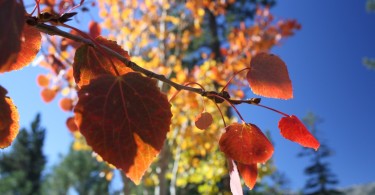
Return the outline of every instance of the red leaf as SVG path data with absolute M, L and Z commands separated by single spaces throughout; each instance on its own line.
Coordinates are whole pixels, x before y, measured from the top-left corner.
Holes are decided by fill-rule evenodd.
M 94 38 L 98 37 L 101 33 L 101 29 L 98 23 L 93 21 L 91 21 L 89 25 L 89 35 Z
M 196 117 L 195 122 L 195 126 L 200 129 L 203 130 L 207 129 L 212 123 L 213 121 L 212 115 L 210 113 L 204 112 L 200 114 Z
M 230 158 L 236 161 L 247 165 L 257 163 L 263 163 L 270 159 L 273 153 L 274 149 L 272 145 L 268 139 L 256 125 L 252 124 L 241 124 L 235 123 L 226 127 L 226 131 L 221 137 L 219 142 L 220 150 L 226 154 Z
M 24 13 L 25 13 L 24 9 L 23 4 L 18 1 L 14 0 L 2 0 L 0 3 L 0 62 L 0 72 L 4 72 L 2 66 L 9 63 L 13 62 L 17 57 L 18 53 L 21 49 L 21 38 L 22 32 L 24 25 Z
M 165 94 L 161 93 L 155 81 L 138 73 L 131 72 L 122 76 L 105 75 L 91 81 L 90 84 L 83 86 L 78 93 L 79 100 L 74 110 L 77 125 L 89 144 L 103 159 L 121 169 L 132 180 L 138 185 L 144 173 L 159 153 L 164 143 L 171 121 L 172 116 L 169 103 Z
M 40 32 L 26 24 L 25 24 L 23 28 L 23 30 L 21 38 L 21 47 L 20 51 L 12 54 L 11 55 L 5 63 L 0 64 L 0 73 L 7 72 L 14 70 L 18 70 L 28 65 L 34 59 L 36 55 L 39 51 L 41 47 L 41 37 Z M 7 50 L 7 46 L 5 45 L 1 45 L 1 52 L 3 52 L 4 48 Z M 5 35 L 5 39 L 10 39 L 10 38 Z M 3 35 L 0 36 L 3 37 Z
M 110 58 L 114 65 L 120 74 L 121 75 L 125 74 L 133 71 L 124 65 L 121 61 L 114 57 L 108 55 L 104 55 L 96 49 L 87 45 L 83 45 L 77 49 L 75 54 L 73 66 L 74 76 L 76 82 L 79 87 L 86 85 L 90 82 L 90 80 L 102 75 L 107 74 L 118 76 L 111 63 Z M 123 56 L 129 59 L 128 52 L 125 51 L 113 41 L 107 40 L 99 36 L 95 40 L 99 43 L 108 47 L 117 52 Z
M 247 75 L 247 79 L 254 94 L 272 98 L 288 99 L 293 98 L 292 84 L 288 74 L 287 68 L 284 62 L 278 57 L 272 54 L 260 53 L 254 57 L 251 61 L 250 70 Z
M 16 137 L 19 131 L 19 115 L 16 106 L 15 106 L 10 98 L 6 96 L 7 92 L 1 85 L 0 88 L 0 148 L 4 148 L 9 146 Z
M 230 188 L 233 195 L 243 195 L 243 192 L 242 187 L 238 170 L 236 164 L 233 160 L 229 159 L 228 160 L 230 164 L 229 177 L 230 175 Z
M 312 135 L 304 125 L 296 116 L 292 115 L 285 117 L 283 117 L 279 122 L 279 128 L 283 137 L 299 144 L 305 147 L 313 148 L 316 150 L 319 148 L 320 144 L 318 140 Z
M 257 165 L 256 163 L 248 165 L 242 164 L 243 163 L 238 163 L 238 170 L 244 181 L 246 185 L 247 186 L 252 190 L 256 183 L 257 175 L 258 174 Z

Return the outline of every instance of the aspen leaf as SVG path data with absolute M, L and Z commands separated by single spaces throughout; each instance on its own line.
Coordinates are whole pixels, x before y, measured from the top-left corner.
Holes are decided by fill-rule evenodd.
M 50 82 L 49 78 L 45 75 L 41 74 L 37 76 L 37 84 L 41 87 L 48 87 Z
M 69 117 L 68 119 L 67 117 L 66 124 L 66 125 L 69 131 L 73 133 L 79 130 L 78 127 L 75 122 L 75 118 L 73 117 Z
M 67 112 L 72 111 L 73 107 L 74 107 L 73 104 L 73 100 L 71 98 L 67 98 L 65 97 L 61 99 L 59 103 L 60 107 L 62 110 Z
M 98 23 L 93 21 L 90 21 L 89 28 L 89 35 L 93 38 L 94 38 L 98 37 L 101 33 L 101 29 Z
M 211 114 L 207 112 L 202 112 L 204 113 L 201 113 L 196 117 L 195 122 L 195 126 L 200 129 L 203 130 L 207 129 L 212 123 L 213 121 L 212 115 Z
M 40 32 L 26 24 L 25 24 L 23 28 L 23 30 L 22 34 L 20 38 L 21 47 L 20 48 L 20 52 L 11 54 L 11 55 L 5 63 L 1 64 L 0 65 L 0 73 L 7 72 L 15 70 L 18 70 L 28 65 L 35 58 L 41 47 L 41 37 Z M 1 51 L 2 53 L 4 49 L 7 50 L 7 46 L 5 45 L 1 45 Z M 7 39 L 9 39 L 9 37 L 3 36 Z
M 252 190 L 256 183 L 257 176 L 258 172 L 257 167 L 257 163 L 247 165 L 240 163 L 238 163 L 237 166 L 238 170 L 246 185 L 250 190 Z
M 11 63 L 17 59 L 18 52 L 21 50 L 21 38 L 22 32 L 24 25 L 24 9 L 23 4 L 18 1 L 14 0 L 2 0 L 0 3 L 0 27 L 1 25 L 0 32 L 0 72 L 6 72 L 3 69 L 4 64 L 8 64 Z
M 297 143 L 305 147 L 307 147 L 312 148 L 316 150 L 319 148 L 320 144 L 318 140 L 311 134 L 305 126 L 296 116 L 292 115 L 284 117 L 279 121 L 279 122 L 278 126 L 280 130 L 283 137 L 287 139 Z
M 43 88 L 41 92 L 41 96 L 43 101 L 46 103 L 48 103 L 52 101 L 55 97 L 57 93 L 57 91 L 52 89 L 47 88 Z
M 254 94 L 272 98 L 287 99 L 293 98 L 293 94 L 292 85 L 285 63 L 278 57 L 272 54 L 260 53 L 254 57 L 251 61 L 250 70 L 247 74 L 247 79 Z
M 73 73 L 75 81 L 79 87 L 89 84 L 90 80 L 102 75 L 107 74 L 117 76 L 113 66 L 112 68 L 111 60 L 118 71 L 120 75 L 122 75 L 133 71 L 124 65 L 121 61 L 114 57 L 109 55 L 104 55 L 96 49 L 88 45 L 83 45 L 77 49 L 75 54 L 73 66 Z M 130 58 L 127 51 L 124 50 L 114 41 L 107 40 L 99 36 L 95 39 L 98 43 L 110 48 L 125 57 L 129 59 Z
M 257 126 L 253 124 L 243 124 L 235 123 L 226 127 L 226 131 L 221 137 L 219 141 L 220 150 L 225 153 L 226 156 L 240 163 L 247 165 L 257 163 L 263 163 L 270 159 L 273 153 L 274 149 L 271 143 L 267 138 Z
M 230 188 L 233 195 L 243 195 L 243 192 L 240 177 L 236 164 L 233 160 L 229 159 L 228 159 L 230 170 L 229 168 L 230 184 Z
M 135 72 L 131 72 L 121 76 L 104 75 L 92 80 L 89 84 L 82 87 L 78 94 L 79 100 L 74 110 L 76 122 L 81 132 L 85 137 L 88 143 L 93 149 L 97 153 L 106 161 L 120 169 L 135 183 L 138 185 L 144 173 L 159 153 L 164 143 L 171 121 L 171 106 L 168 101 L 166 95 L 162 93 L 156 85 L 156 81 Z
M 6 96 L 7 92 L 1 85 L 0 87 L 0 148 L 5 148 L 9 146 L 13 141 L 16 137 L 19 131 L 19 115 L 16 106 L 15 106 L 10 98 Z

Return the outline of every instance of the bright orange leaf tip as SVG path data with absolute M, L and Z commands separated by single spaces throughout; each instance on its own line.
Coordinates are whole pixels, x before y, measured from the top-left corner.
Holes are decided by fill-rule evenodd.
M 238 163 L 237 166 L 238 170 L 246 185 L 250 190 L 252 190 L 256 183 L 258 172 L 257 167 L 257 163 L 247 165 L 240 163 Z
M 155 80 L 145 77 L 138 73 L 131 72 L 121 76 L 104 75 L 95 79 L 91 80 L 90 84 L 83 86 L 78 92 L 79 101 L 74 109 L 76 123 L 87 141 L 88 145 L 106 161 L 121 169 L 134 183 L 139 184 L 142 177 L 161 150 L 170 127 L 172 114 L 171 107 L 166 95 L 160 92 Z
M 35 58 L 41 47 L 41 37 L 40 32 L 32 27 L 28 26 L 30 25 L 25 24 L 23 28 L 22 34 L 20 38 L 20 51 L 18 52 L 12 53 L 8 58 L 5 63 L 1 64 L 0 65 L 0 73 L 2 73 L 21 69 L 31 63 L 34 58 Z M 3 52 L 3 50 L 7 50 L 7 46 L 6 45 L 2 45 L 1 52 Z
M 89 84 L 90 80 L 94 79 L 102 75 L 107 74 L 117 76 L 116 69 L 120 75 L 122 75 L 133 71 L 127 67 L 119 60 L 115 57 L 109 55 L 105 55 L 101 52 L 94 48 L 88 45 L 81 45 L 76 51 L 74 59 L 73 68 L 73 74 L 75 81 L 79 87 Z M 95 39 L 96 42 L 109 48 L 115 51 L 126 58 L 130 59 L 128 52 L 124 50 L 114 41 L 108 40 L 100 36 Z M 111 60 L 114 64 L 112 66 Z
M 277 56 L 272 54 L 263 53 L 259 53 L 251 60 L 250 69 L 247 75 L 247 79 L 254 94 L 255 94 L 271 98 L 288 99 L 293 98 L 293 94 L 292 85 L 285 63 Z
M 204 130 L 206 129 L 212 124 L 213 120 L 212 115 L 210 113 L 206 112 L 203 112 L 201 113 L 196 117 L 195 122 L 195 126 L 199 129 Z
M 257 126 L 253 124 L 243 124 L 235 123 L 226 127 L 226 131 L 221 137 L 219 141 L 220 150 L 225 153 L 226 156 L 238 162 L 246 165 L 250 165 L 256 163 L 263 163 L 270 159 L 272 156 L 274 149 L 272 144 Z
M 278 126 L 280 130 L 283 137 L 292 141 L 298 143 L 303 146 L 306 147 L 312 148 L 316 150 L 319 148 L 320 144 L 318 140 L 311 134 L 305 126 L 296 116 L 292 115 L 288 116 L 286 116 L 282 118 L 279 122 Z
M 11 145 L 11 144 L 16 137 L 19 131 L 19 115 L 16 106 L 15 106 L 10 98 L 6 96 L 7 92 L 1 85 L 0 87 L 0 148 L 5 148 Z

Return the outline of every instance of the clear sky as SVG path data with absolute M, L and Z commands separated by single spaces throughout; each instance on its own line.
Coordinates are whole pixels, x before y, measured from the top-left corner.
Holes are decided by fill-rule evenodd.
M 362 58 L 366 56 L 375 58 L 375 14 L 367 13 L 365 7 L 365 0 L 360 1 L 338 0 L 287 0 L 279 2 L 271 11 L 277 18 L 296 18 L 302 25 L 302 29 L 294 36 L 284 42 L 281 47 L 274 48 L 273 52 L 281 57 L 287 63 L 294 90 L 294 99 L 288 101 L 269 99 L 263 99 L 262 103 L 290 114 L 294 114 L 301 118 L 309 112 L 313 112 L 325 120 L 319 127 L 322 136 L 336 153 L 330 160 L 332 171 L 336 173 L 340 182 L 339 186 L 343 187 L 375 181 L 375 71 L 368 70 L 362 64 Z M 22 70 L 0 75 L 0 84 L 6 88 L 17 106 L 21 115 L 21 126 L 28 126 L 38 112 L 42 112 L 42 124 L 48 129 L 45 149 L 50 165 L 57 161 L 59 153 L 66 153 L 72 138 L 65 126 L 65 120 L 70 114 L 61 111 L 56 100 L 48 104 L 43 103 L 39 95 L 40 89 L 36 84 L 36 76 L 46 70 L 30 66 Z M 263 130 L 268 129 L 272 131 L 272 136 L 275 142 L 275 161 L 278 168 L 285 173 L 290 180 L 292 189 L 303 188 L 305 178 L 302 171 L 309 161 L 302 159 L 296 158 L 297 153 L 302 150 L 300 146 L 282 138 L 278 132 L 277 123 L 281 115 L 257 107 L 241 106 L 239 111 L 247 113 L 243 115 L 247 121 L 257 124 Z

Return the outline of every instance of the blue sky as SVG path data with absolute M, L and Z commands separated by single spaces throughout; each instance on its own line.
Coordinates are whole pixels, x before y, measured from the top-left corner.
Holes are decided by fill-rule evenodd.
M 330 160 L 333 172 L 337 174 L 340 181 L 339 187 L 343 187 L 371 182 L 375 182 L 375 140 L 375 71 L 368 70 L 362 64 L 362 57 L 375 57 L 375 14 L 367 13 L 365 7 L 365 0 L 360 1 L 320 0 L 289 0 L 280 2 L 270 11 L 278 18 L 296 18 L 302 25 L 302 29 L 272 52 L 278 55 L 287 63 L 294 90 L 294 99 L 287 101 L 263 98 L 262 103 L 290 114 L 294 114 L 301 118 L 309 112 L 313 112 L 325 120 L 319 127 L 322 136 L 336 153 Z M 57 161 L 59 153 L 66 153 L 72 137 L 65 126 L 65 120 L 70 114 L 61 111 L 56 100 L 48 104 L 43 103 L 39 95 L 40 89 L 36 84 L 36 76 L 46 70 L 30 66 L 22 70 L 0 75 L 0 84 L 6 88 L 16 104 L 21 115 L 21 126 L 28 126 L 38 112 L 42 112 L 42 124 L 48 129 L 45 149 L 50 165 Z M 302 188 L 306 178 L 302 173 L 308 162 L 304 159 L 296 158 L 297 153 L 302 150 L 300 146 L 282 138 L 278 132 L 277 123 L 281 115 L 258 107 L 240 106 L 239 108 L 247 121 L 257 124 L 262 130 L 269 129 L 275 142 L 275 160 L 277 167 L 287 175 L 291 182 L 291 187 L 295 189 Z

